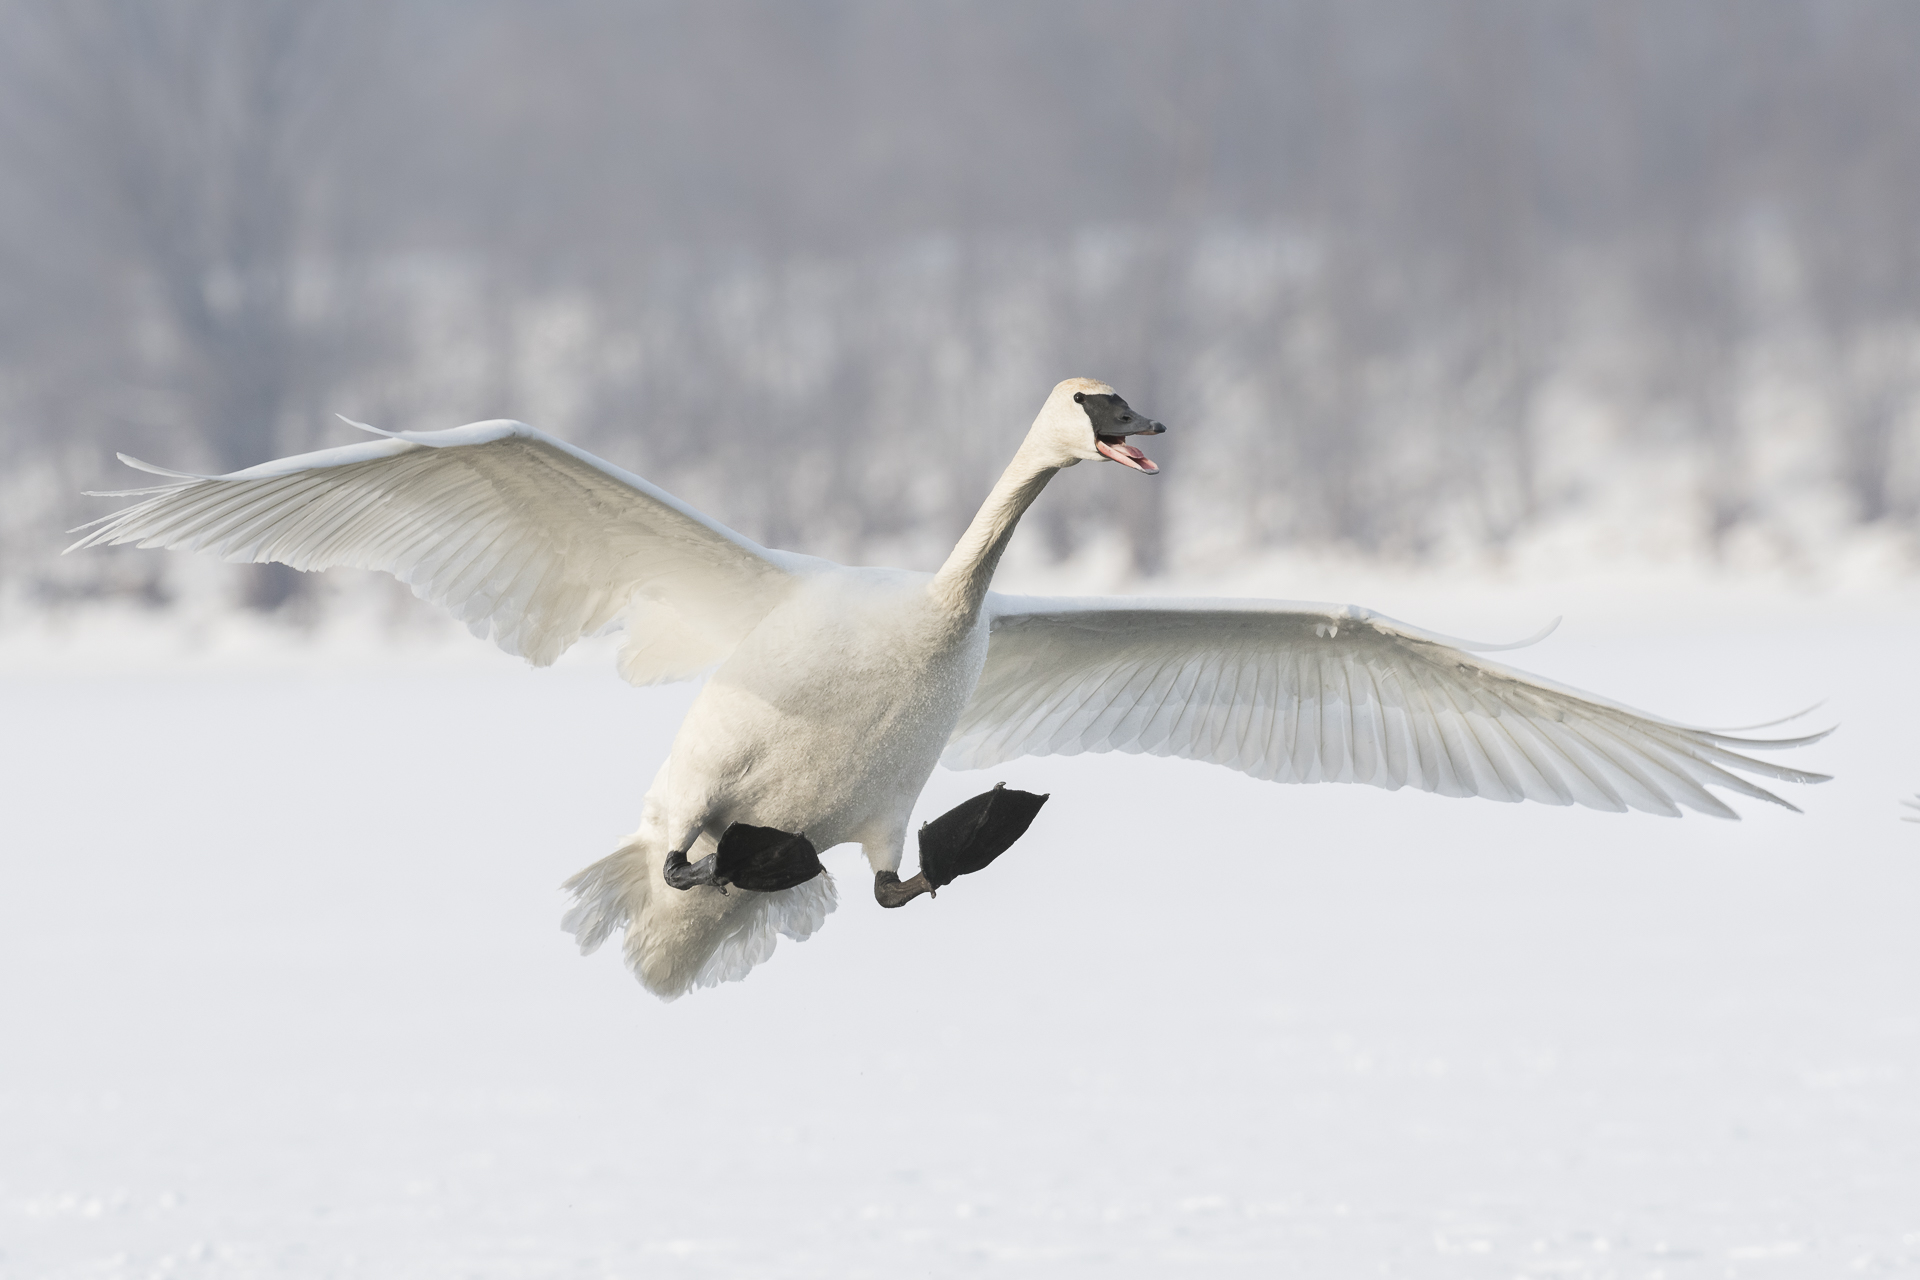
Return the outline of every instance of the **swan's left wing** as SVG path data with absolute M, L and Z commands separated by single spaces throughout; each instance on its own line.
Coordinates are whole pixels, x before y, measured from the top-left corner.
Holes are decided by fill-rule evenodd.
M 384 438 L 279 460 L 226 475 L 200 476 L 170 471 L 120 455 L 130 465 L 166 478 L 158 487 L 100 495 L 137 498 L 136 504 L 98 520 L 72 549 L 122 543 L 210 552 L 232 561 L 284 563 L 305 571 L 346 565 L 389 572 L 505 650 L 544 666 L 580 638 L 624 617 L 628 633 L 620 670 L 637 684 L 685 677 L 720 660 L 785 593 L 795 572 L 820 562 L 759 546 L 641 478 L 522 423 L 499 419 L 444 431 L 376 433 Z
M 1464 644 L 1349 606 L 1249 601 L 1024 598 L 991 594 L 992 634 L 984 672 L 942 759 L 951 768 L 978 768 L 1026 755 L 1121 751 L 1199 759 L 1279 782 L 1352 782 L 1465 796 L 1678 815 L 1680 805 L 1725 818 L 1738 816 L 1706 788 L 1714 786 L 1794 808 L 1738 773 L 1797 782 L 1824 781 L 1822 776 L 1761 761 L 1739 752 L 1804 745 L 1826 735 L 1762 741 L 1679 724 L 1539 679 L 1478 657 Z

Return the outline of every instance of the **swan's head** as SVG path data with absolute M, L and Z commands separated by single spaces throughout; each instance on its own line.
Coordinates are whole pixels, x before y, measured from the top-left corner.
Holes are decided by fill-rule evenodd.
M 1158 466 L 1137 447 L 1127 442 L 1129 437 L 1164 433 L 1165 426 L 1133 410 L 1108 384 L 1087 378 L 1070 378 L 1056 385 L 1035 422 L 1029 439 L 1058 456 L 1055 466 L 1067 466 L 1083 460 L 1109 460 L 1146 474 L 1157 474 Z

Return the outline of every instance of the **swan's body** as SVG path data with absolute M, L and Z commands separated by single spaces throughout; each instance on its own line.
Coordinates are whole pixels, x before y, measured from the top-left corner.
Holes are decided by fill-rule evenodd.
M 912 810 L 978 680 L 988 648 L 987 616 L 956 617 L 936 604 L 927 589 L 930 575 L 855 569 L 824 572 L 807 578 L 749 634 L 702 688 L 683 723 L 670 757 L 665 802 L 669 825 L 685 848 L 701 831 L 716 837 L 736 820 L 805 833 L 820 847 L 859 842 L 875 870 L 898 870 Z
M 1023 755 L 1113 750 L 1189 756 L 1279 781 L 1335 781 L 1678 815 L 1680 805 L 1733 817 L 1708 784 L 1785 804 L 1731 770 L 1808 783 L 1821 776 L 1763 763 L 1729 749 L 1796 746 L 1814 739 L 1755 741 L 1671 723 L 1474 658 L 1464 645 L 1349 607 L 1258 601 L 1039 600 L 990 592 L 992 574 L 1020 516 L 1060 468 L 1103 457 L 1146 472 L 1156 469 L 1124 437 L 1162 429 L 1136 417 L 1104 383 L 1062 382 L 955 550 L 936 575 L 851 567 L 760 547 L 638 478 L 516 422 L 494 422 L 322 451 L 217 478 L 180 475 L 99 524 L 78 546 L 135 542 L 316 569 L 343 564 L 391 571 L 508 650 L 544 666 L 578 638 L 624 620 L 621 674 L 640 684 L 710 673 L 644 799 L 640 827 L 619 850 L 568 882 L 578 900 L 566 923 L 589 952 L 624 924 L 628 959 L 645 986 L 665 998 L 744 974 L 771 953 L 777 935 L 805 939 L 836 905 L 830 875 L 771 892 L 668 884 L 669 855 L 701 860 L 735 823 L 804 835 L 814 848 L 859 842 L 880 885 L 900 869 L 913 808 L 936 763 L 979 768 Z

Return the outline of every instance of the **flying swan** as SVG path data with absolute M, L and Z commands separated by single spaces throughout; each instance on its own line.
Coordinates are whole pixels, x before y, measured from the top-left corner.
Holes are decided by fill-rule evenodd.
M 1205 760 L 1276 782 L 1335 782 L 1678 816 L 1681 807 L 1736 817 L 1708 786 L 1787 805 L 1739 773 L 1808 784 L 1825 778 L 1735 752 L 1803 746 L 1825 735 L 1761 740 L 1676 724 L 1475 657 L 1482 650 L 1351 606 L 1248 600 L 1023 597 L 990 591 L 991 578 L 1020 517 L 1059 470 L 1102 458 L 1150 476 L 1159 469 L 1131 440 L 1165 431 L 1098 380 L 1070 379 L 1053 388 L 1016 454 L 938 573 L 852 567 L 759 546 L 642 479 L 515 420 L 430 432 L 375 432 L 378 440 L 291 457 L 222 476 L 194 476 L 119 457 L 167 483 L 107 495 L 140 501 L 89 526 L 74 547 L 134 543 L 315 570 L 340 565 L 388 571 L 507 651 L 544 667 L 580 638 L 623 622 L 620 675 L 640 686 L 709 674 L 643 800 L 639 829 L 613 853 L 566 882 L 575 900 L 563 923 L 587 954 L 624 927 L 626 959 L 646 989 L 665 999 L 743 976 L 772 953 L 778 936 L 806 940 L 837 904 L 818 852 L 849 841 L 862 845 L 881 905 L 894 908 L 989 863 L 1024 833 L 1046 797 L 995 787 L 918 831 L 919 873 L 899 878 L 912 809 L 935 764 L 974 770 L 1027 755 L 1122 751 Z

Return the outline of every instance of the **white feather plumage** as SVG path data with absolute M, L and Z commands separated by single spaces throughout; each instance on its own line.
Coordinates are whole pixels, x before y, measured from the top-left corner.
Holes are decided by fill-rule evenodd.
M 121 455 L 128 464 L 178 482 L 132 493 L 144 500 L 91 525 L 75 548 L 124 543 L 207 552 L 235 562 L 281 562 L 303 571 L 348 566 L 389 572 L 466 624 L 475 635 L 537 665 L 550 665 L 570 644 L 616 620 L 636 600 L 658 602 L 647 615 L 654 628 L 631 628 L 622 670 L 639 684 L 684 677 L 716 663 L 776 603 L 802 557 L 769 551 L 701 514 L 650 483 L 522 423 L 498 420 L 437 432 L 390 433 L 386 438 L 283 459 L 223 476 L 195 476 L 165 470 Z
M 989 599 L 993 630 L 986 669 L 941 761 L 952 768 L 981 768 L 1025 755 L 1118 751 L 1193 758 L 1277 782 L 1355 782 L 1391 789 L 1407 786 L 1439 794 L 1678 815 L 1680 805 L 1727 818 L 1737 815 L 1705 789 L 1711 784 L 1792 808 L 1787 802 L 1730 771 L 1738 769 L 1792 782 L 1818 781 L 1818 776 L 1739 755 L 1729 748 L 1774 749 L 1809 744 L 1824 734 L 1780 740 L 1746 739 L 1665 720 L 1479 659 L 1465 645 L 1352 606 L 1236 600 L 1034 599 L 993 594 Z

